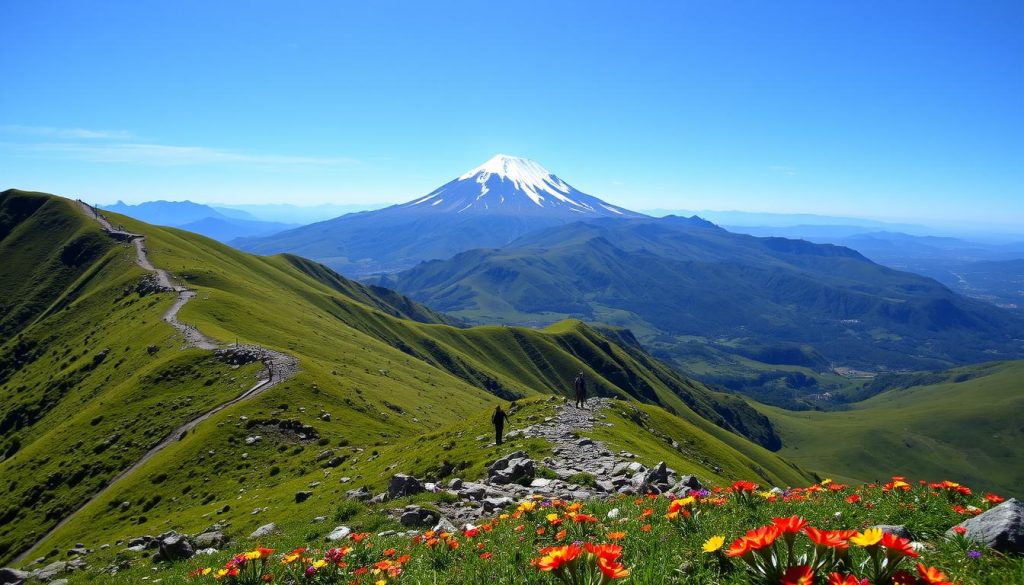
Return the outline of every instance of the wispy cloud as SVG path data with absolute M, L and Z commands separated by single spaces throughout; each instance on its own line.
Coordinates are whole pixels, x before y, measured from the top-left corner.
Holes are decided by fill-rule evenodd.
M 786 176 L 793 176 L 797 174 L 797 171 L 795 167 L 787 166 L 776 165 L 772 165 L 767 168 L 772 172 L 785 175 Z
M 180 146 L 144 143 L 120 142 L 116 143 L 46 142 L 26 144 L 3 144 L 5 148 L 15 150 L 23 154 L 30 153 L 100 163 L 110 163 L 179 166 L 219 164 L 247 164 L 285 166 L 348 166 L 360 164 L 359 160 L 348 157 L 327 157 L 250 153 L 198 146 Z
M 0 132 L 14 134 L 52 138 L 92 140 L 130 140 L 134 138 L 134 134 L 124 130 L 102 130 L 79 128 L 44 127 L 36 126 L 9 125 L 1 125 Z

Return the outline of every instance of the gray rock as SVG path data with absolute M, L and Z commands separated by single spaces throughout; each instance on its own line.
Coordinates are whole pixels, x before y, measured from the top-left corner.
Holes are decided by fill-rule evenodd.
M 407 506 L 400 516 L 400 523 L 405 526 L 414 527 L 432 526 L 440 521 L 440 515 L 435 511 L 417 506 Z
M 225 545 L 228 541 L 227 537 L 222 532 L 216 531 L 209 531 L 197 535 L 194 539 L 194 543 L 197 548 L 212 548 L 219 549 Z
M 40 569 L 30 572 L 30 578 L 42 581 L 51 581 L 58 575 L 67 571 L 69 564 L 66 562 L 60 561 L 56 561 Z
M 485 512 L 488 513 L 508 507 L 514 503 L 512 499 L 507 497 L 492 497 L 483 499 L 483 507 Z
M 343 463 L 345 458 L 341 456 L 335 456 L 323 463 L 323 466 L 327 468 L 332 468 L 337 467 Z
M 185 535 L 174 533 L 162 537 L 158 542 L 158 550 L 153 556 L 154 561 L 175 561 L 190 558 L 195 554 L 192 544 Z
M 370 499 L 370 503 L 377 504 L 383 503 L 388 500 L 388 492 L 383 492 L 379 494 Z
M 144 546 L 155 539 L 151 536 L 147 535 L 144 536 L 133 538 L 128 541 L 128 546 L 136 546 L 140 545 Z
M 333 450 L 325 450 L 318 454 L 316 458 L 318 462 L 327 460 L 333 456 Z
M 689 489 L 695 490 L 699 490 L 703 488 L 702 484 L 696 476 L 689 475 L 682 476 L 676 486 L 684 486 Z
M 521 480 L 532 478 L 535 472 L 535 463 L 522 451 L 516 451 L 505 456 L 497 460 L 488 467 L 488 480 L 492 483 L 503 485 L 520 481 Z
M 465 482 L 460 478 L 453 478 L 449 483 L 449 488 L 453 490 L 458 490 L 462 488 Z
M 68 585 L 69 581 L 67 579 L 61 578 L 62 579 L 57 579 L 49 582 L 49 585 Z
M 348 537 L 352 533 L 352 529 L 346 526 L 338 526 L 329 533 L 325 538 L 329 541 L 333 541 L 342 540 Z
M 349 499 L 353 499 L 363 501 L 369 500 L 372 496 L 365 486 L 358 489 L 347 491 L 345 495 Z
M 463 499 L 482 500 L 486 495 L 487 491 L 485 487 L 475 484 L 467 484 L 464 488 L 459 491 L 459 496 Z
M 126 553 L 127 552 L 140 553 L 145 551 L 146 549 L 145 545 L 140 544 L 136 545 L 130 546 L 124 549 Z
M 311 521 L 311 523 L 315 524 L 322 523 L 326 521 L 326 517 L 324 516 L 315 516 Z
M 0 569 L 0 585 L 21 585 L 29 578 L 29 573 L 12 568 L 6 567 Z
M 914 539 L 912 534 L 905 525 L 875 525 L 870 528 L 880 529 L 884 533 L 890 534 L 913 541 Z
M 277 531 L 277 527 L 275 523 L 270 523 L 260 527 L 250 534 L 249 537 L 251 539 L 256 539 L 263 538 Z
M 542 488 L 547 487 L 551 484 L 552 480 L 545 478 L 535 478 L 530 482 L 530 487 L 537 488 Z
M 1014 498 L 1010 499 L 977 516 L 964 521 L 958 525 L 966 529 L 965 538 L 985 545 L 997 551 L 1019 553 L 1024 552 L 1024 503 Z M 955 532 L 951 528 L 946 534 L 951 537 Z
M 453 533 L 453 534 L 458 532 L 457 528 L 446 518 L 442 516 L 438 522 L 438 523 L 433 526 L 432 530 L 436 533 L 444 532 Z
M 421 482 L 414 477 L 404 474 L 396 474 L 391 479 L 389 483 L 388 492 L 389 497 L 393 499 L 400 497 L 414 495 L 423 492 L 425 488 Z
M 301 503 L 309 499 L 313 495 L 313 491 L 299 491 L 295 493 L 294 499 L 296 503 Z

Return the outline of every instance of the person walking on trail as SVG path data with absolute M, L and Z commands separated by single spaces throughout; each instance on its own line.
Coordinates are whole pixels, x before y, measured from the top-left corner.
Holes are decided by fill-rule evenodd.
M 576 400 L 575 405 L 579 408 L 584 408 L 586 397 L 586 383 L 584 374 L 581 370 L 577 375 L 574 382 Z
M 496 445 L 501 445 L 504 425 L 509 418 L 500 405 L 497 405 L 492 415 L 491 421 L 495 428 Z

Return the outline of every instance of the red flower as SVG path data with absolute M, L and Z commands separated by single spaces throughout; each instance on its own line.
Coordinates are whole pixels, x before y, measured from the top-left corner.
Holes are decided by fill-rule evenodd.
M 897 555 L 915 558 L 919 556 L 912 546 L 909 540 L 890 533 L 883 533 L 882 538 L 880 542 L 881 546 L 887 549 L 887 556 L 891 554 L 893 556 Z
M 780 585 L 813 585 L 814 581 L 814 573 L 810 566 L 806 565 L 801 565 L 788 568 L 783 576 L 780 580 Z
M 784 534 L 791 533 L 793 534 L 798 533 L 804 529 L 809 524 L 807 520 L 799 516 L 795 515 L 787 518 L 772 518 L 773 525 L 779 529 L 780 533 Z
M 829 531 L 821 530 L 810 526 L 804 527 L 804 532 L 816 545 L 820 546 L 840 549 L 844 549 L 848 548 L 847 539 L 850 537 L 845 535 L 847 531 Z
M 855 575 L 849 574 L 844 577 L 838 573 L 833 572 L 829 574 L 827 585 L 868 585 L 869 583 L 868 579 L 858 579 Z
M 628 577 L 630 571 L 621 564 L 605 557 L 598 557 L 598 567 L 605 576 L 610 579 L 615 579 Z

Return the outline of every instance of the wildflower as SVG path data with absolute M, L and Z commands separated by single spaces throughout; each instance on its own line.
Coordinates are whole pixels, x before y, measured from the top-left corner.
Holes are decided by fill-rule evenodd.
M 927 567 L 921 563 L 917 563 L 917 570 L 922 581 L 928 585 L 951 585 L 949 578 L 936 568 L 932 567 Z
M 622 564 L 608 558 L 599 556 L 597 560 L 598 567 L 603 574 L 610 579 L 615 579 L 624 578 L 629 576 L 629 570 L 625 568 Z
M 488 552 L 484 552 L 479 555 L 480 558 L 485 560 L 490 559 L 493 555 L 492 553 Z
M 816 546 L 841 549 L 846 549 L 848 545 L 847 543 L 848 537 L 844 538 L 845 534 L 841 531 L 831 531 L 821 530 L 810 526 L 804 527 L 804 532 Z
M 862 497 L 858 494 L 850 494 L 852 495 L 845 497 L 845 501 L 850 504 L 855 504 L 860 502 Z
M 869 528 L 862 532 L 851 538 L 850 541 L 860 546 L 865 547 L 876 545 L 882 540 L 883 533 L 881 529 L 875 528 Z
M 912 546 L 909 540 L 890 533 L 883 533 L 880 542 L 881 546 L 885 548 L 887 557 L 893 559 L 900 557 L 910 557 L 915 558 L 919 556 Z
M 855 575 L 849 574 L 844 577 L 838 573 L 833 572 L 829 574 L 827 585 L 868 585 L 868 579 L 858 579 Z
M 536 560 L 536 565 L 539 570 L 544 571 L 553 571 L 574 560 L 580 555 L 582 551 L 578 545 L 574 544 L 568 546 L 556 547 L 549 547 L 541 550 L 542 557 Z
M 952 529 L 956 534 L 961 535 L 963 535 L 967 533 L 967 528 L 963 526 L 956 526 Z
M 702 548 L 704 552 L 709 553 L 719 551 L 723 547 L 725 540 L 724 536 L 716 535 L 711 537 L 706 541 L 704 543 Z
M 567 530 L 563 529 L 556 533 L 555 537 L 557 541 L 561 541 L 565 538 L 567 534 Z
M 609 540 L 615 541 L 622 540 L 628 534 L 625 532 L 610 532 L 606 535 Z
M 641 526 L 641 531 L 645 533 L 646 533 L 650 532 L 652 528 L 652 524 L 645 524 Z
M 773 525 L 777 527 L 782 534 L 793 534 L 801 532 L 809 524 L 807 520 L 799 516 L 795 515 L 787 518 L 772 518 Z
M 788 568 L 780 580 L 780 585 L 813 585 L 814 581 L 814 573 L 812 569 L 809 565 L 801 565 Z
M 982 553 L 980 551 L 976 550 L 970 550 L 967 552 L 967 556 L 972 559 L 977 559 L 982 557 Z
M 1003 497 L 997 495 L 991 492 L 989 492 L 984 495 L 983 499 L 990 504 L 995 505 L 999 504 L 1005 501 Z

